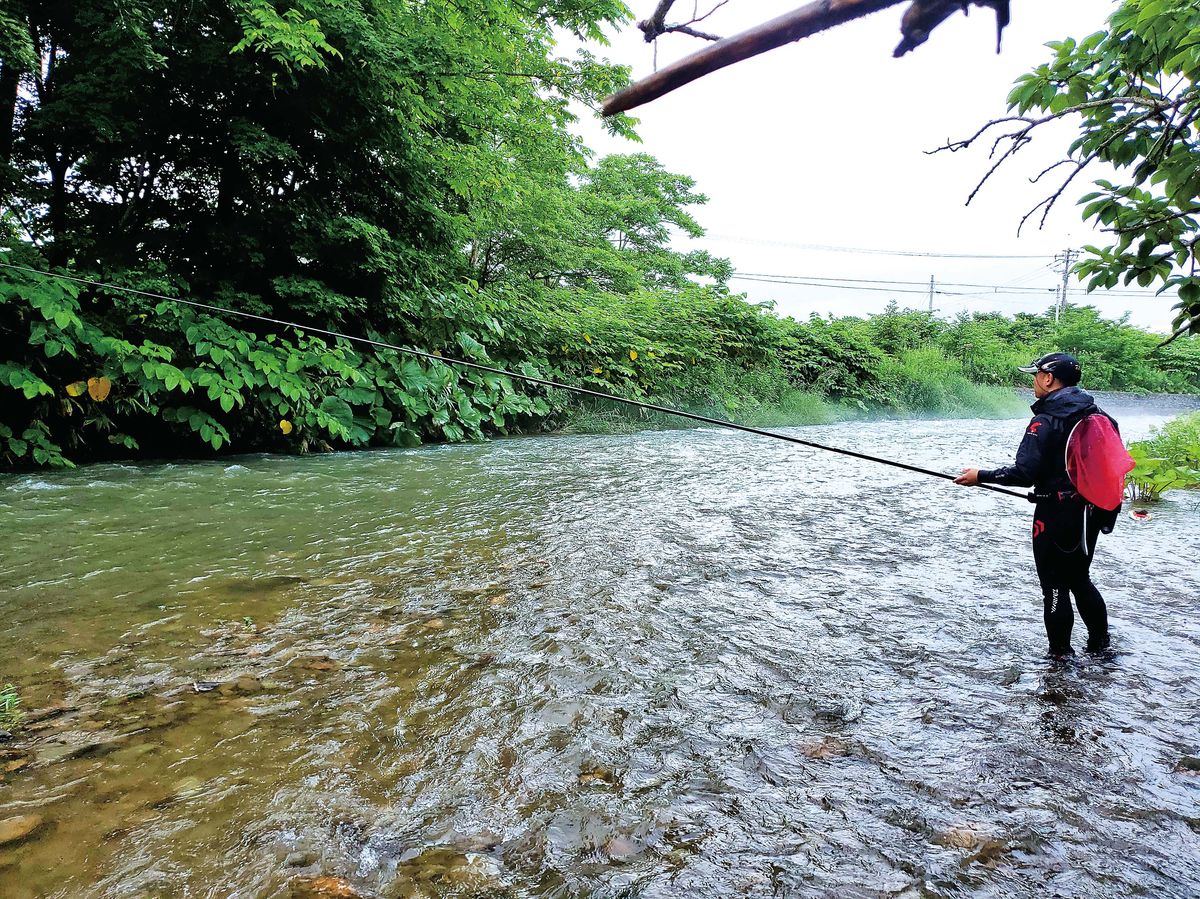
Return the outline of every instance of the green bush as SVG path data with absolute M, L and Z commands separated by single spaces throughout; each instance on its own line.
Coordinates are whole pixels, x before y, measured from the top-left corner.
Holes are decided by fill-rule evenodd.
M 1194 413 L 1176 419 L 1153 431 L 1150 438 L 1130 444 L 1130 452 L 1137 464 L 1128 477 L 1129 488 L 1134 499 L 1158 500 L 1169 489 L 1200 487 L 1200 413 Z

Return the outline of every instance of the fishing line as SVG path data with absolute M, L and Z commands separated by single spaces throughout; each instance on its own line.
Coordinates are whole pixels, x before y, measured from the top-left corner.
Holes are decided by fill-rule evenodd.
M 461 366 L 523 381 L 691 420 L 724 428 L 774 439 L 947 480 L 955 480 L 954 475 L 839 447 L 813 442 L 796 437 L 651 403 L 645 402 L 465 360 L 448 357 L 421 350 L 396 345 L 370 338 L 352 335 L 196 301 L 183 299 L 123 286 L 41 270 L 26 266 L 0 262 L 0 267 L 109 290 L 114 290 L 218 313 L 226 314 L 310 333 L 319 334 L 419 357 L 432 361 Z M 983 489 L 1027 500 L 1025 494 L 994 485 L 980 484 Z

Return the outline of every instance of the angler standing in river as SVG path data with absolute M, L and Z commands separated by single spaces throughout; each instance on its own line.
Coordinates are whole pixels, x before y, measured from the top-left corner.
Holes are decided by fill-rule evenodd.
M 1116 510 L 1101 509 L 1081 496 L 1068 472 L 1068 442 L 1078 424 L 1091 416 L 1101 416 L 1112 424 L 1110 434 L 1116 434 L 1116 421 L 1097 407 L 1092 396 L 1078 386 L 1082 370 L 1076 358 L 1066 353 L 1051 353 L 1018 370 L 1034 376 L 1034 415 L 1019 446 L 1014 464 L 990 470 L 966 469 L 954 482 L 967 487 L 988 484 L 1033 487 L 1036 499 L 1032 542 L 1034 559 L 1043 596 L 1045 624 L 1052 656 L 1072 655 L 1071 636 L 1074 619 L 1070 598 L 1071 594 L 1088 632 L 1086 650 L 1097 653 L 1108 648 L 1110 641 L 1105 600 L 1090 578 L 1090 569 L 1098 533 L 1110 533 L 1116 520 Z M 1098 457 L 1111 450 L 1101 442 L 1095 452 Z

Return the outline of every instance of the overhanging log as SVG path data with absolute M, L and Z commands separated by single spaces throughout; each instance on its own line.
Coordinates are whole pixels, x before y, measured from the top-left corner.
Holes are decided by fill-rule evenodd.
M 901 23 L 902 40 L 893 53 L 899 57 L 926 41 L 933 30 L 957 10 L 966 13 L 971 6 L 991 8 L 997 19 L 997 53 L 1000 48 L 1000 36 L 1009 22 L 1010 0 L 818 0 L 732 37 L 720 40 L 708 47 L 670 65 L 609 98 L 602 107 L 605 115 L 621 113 L 651 101 L 709 73 L 819 32 L 902 3 L 910 3 Z M 649 40 L 664 31 L 661 19 L 674 1 L 662 0 L 655 19 L 640 23 Z
M 905 3 L 910 0 L 818 0 L 741 33 L 719 41 L 664 68 L 607 99 L 602 107 L 603 115 L 614 115 L 640 106 L 714 71 L 863 16 Z

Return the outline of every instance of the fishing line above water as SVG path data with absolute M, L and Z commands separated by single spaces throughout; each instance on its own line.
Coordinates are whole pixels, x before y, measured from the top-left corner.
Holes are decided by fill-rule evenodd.
M 449 357 L 418 349 L 400 346 L 371 338 L 353 335 L 205 303 L 38 269 L 22 265 L 0 262 L 0 267 L 103 289 L 118 291 L 222 314 L 226 314 L 310 333 L 343 339 L 352 342 L 394 351 L 434 361 L 478 370 L 526 382 L 716 426 L 769 438 L 917 473 L 953 481 L 956 475 L 834 446 L 657 404 L 632 399 L 466 360 Z M 1024 499 L 1028 498 L 1026 494 L 989 484 L 978 484 L 983 489 Z

